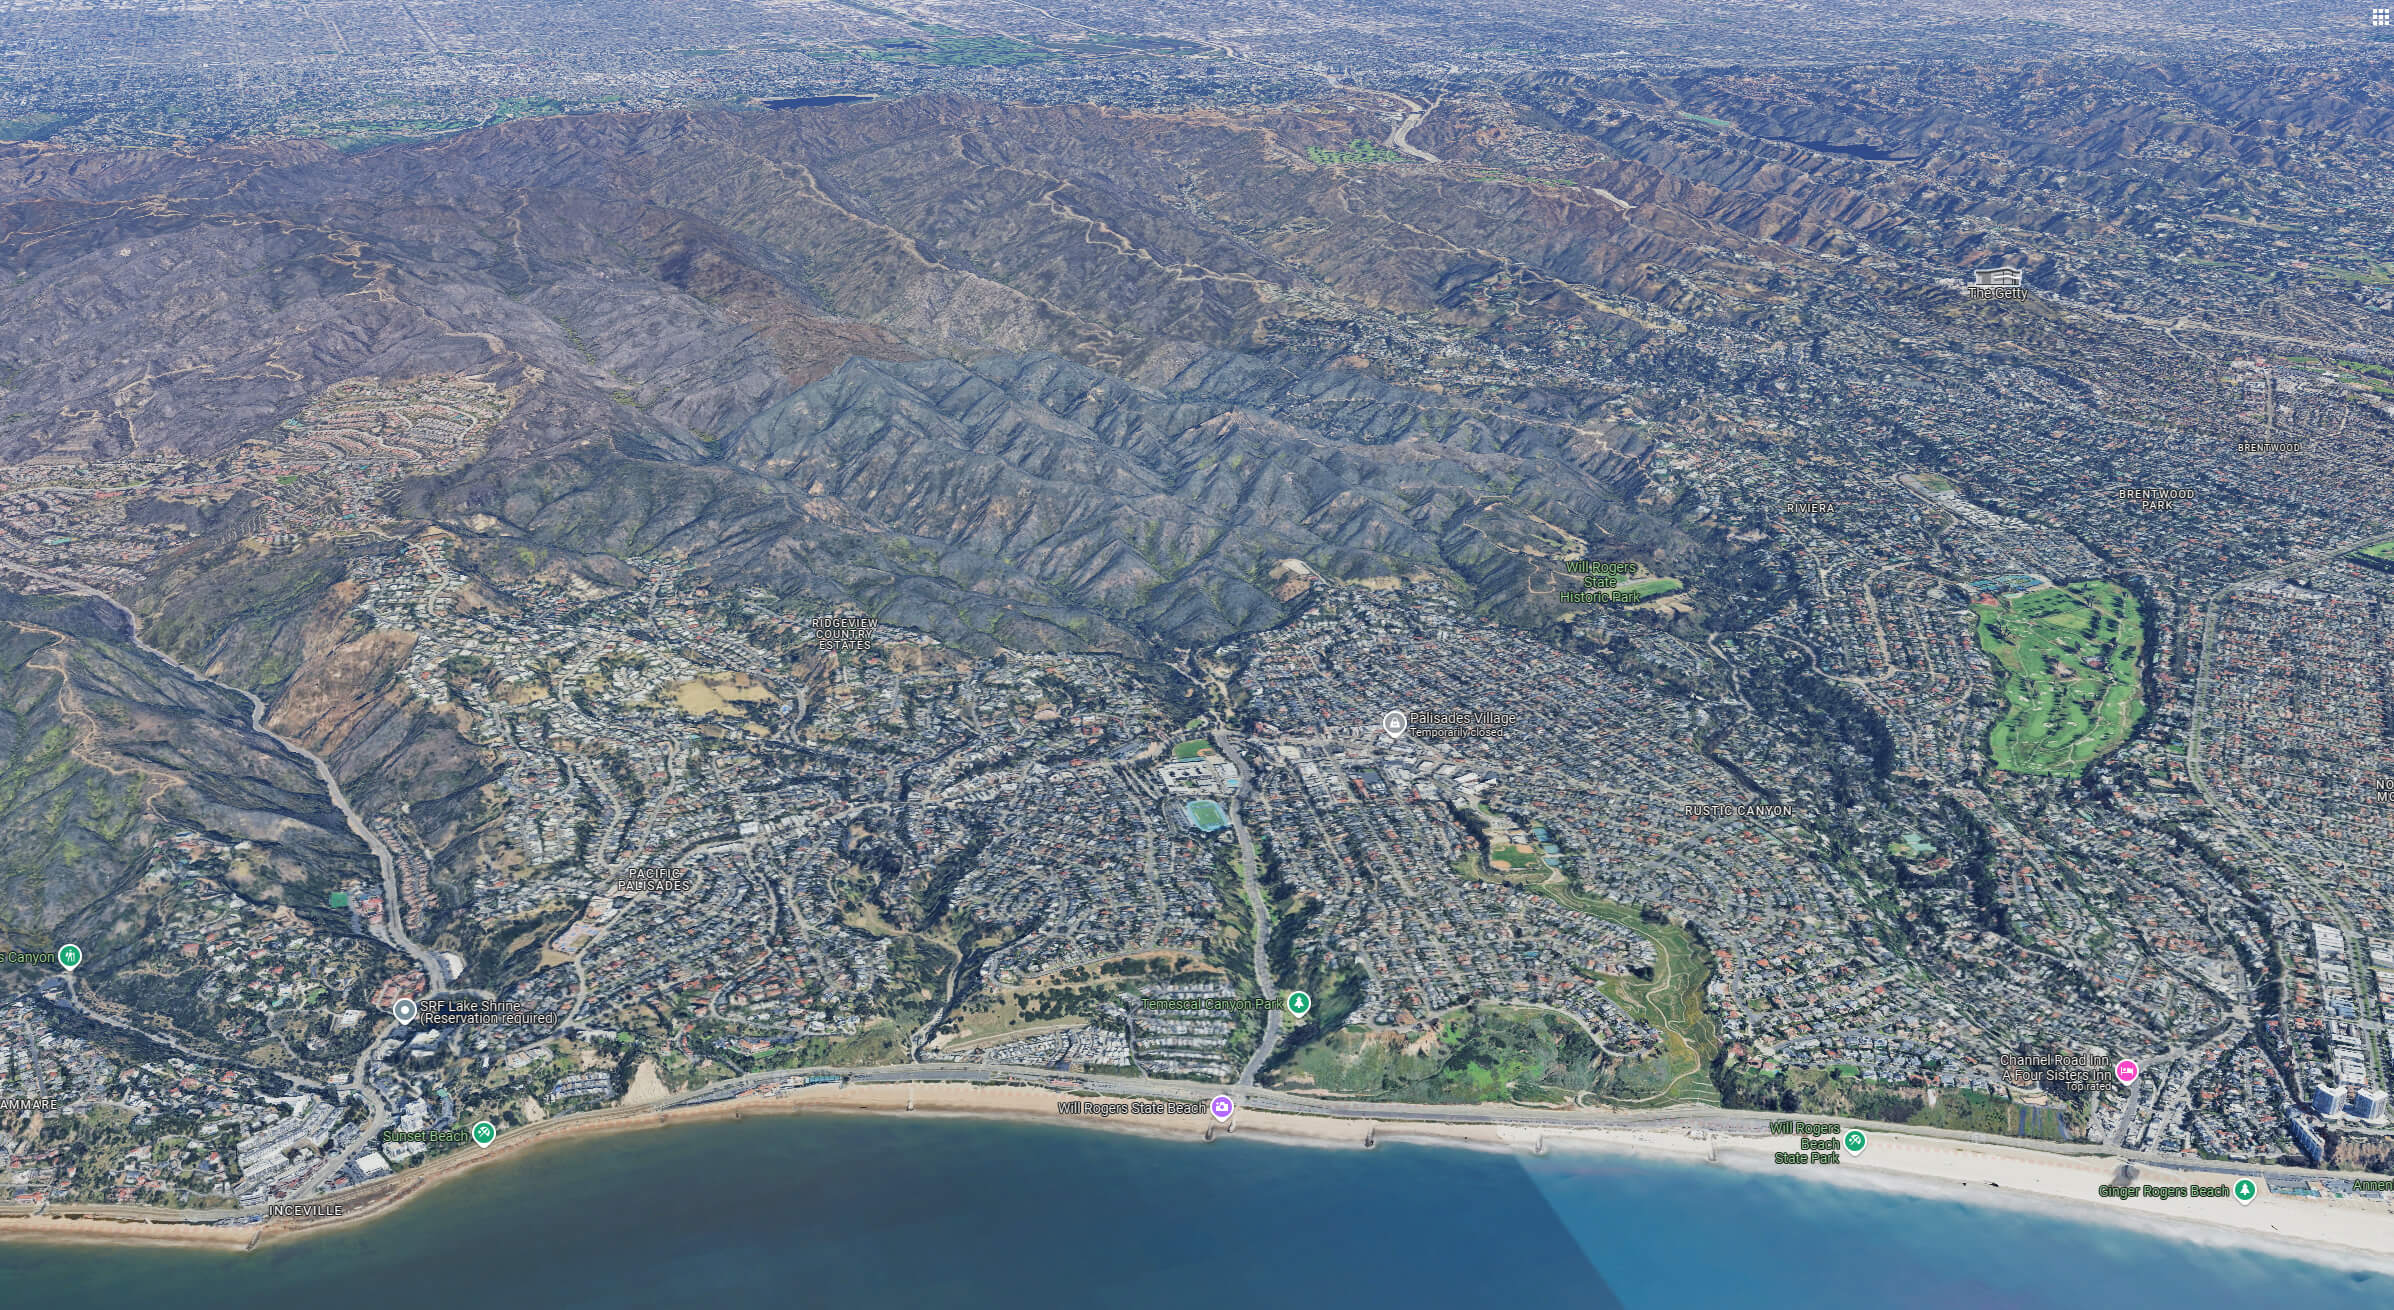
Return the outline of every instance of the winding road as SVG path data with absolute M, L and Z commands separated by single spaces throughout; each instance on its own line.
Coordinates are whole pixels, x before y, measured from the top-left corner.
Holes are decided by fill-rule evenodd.
M 1408 111 L 1403 119 L 1392 128 L 1386 143 L 1387 147 L 1425 162 L 1440 163 L 1440 159 L 1409 143 L 1408 138 L 1411 131 L 1420 125 L 1429 109 L 1412 100 L 1394 92 L 1379 92 L 1405 104 Z
M 0 568 L 109 605 L 123 618 L 127 638 L 136 649 L 174 669 L 195 682 L 240 697 L 250 706 L 252 731 L 311 764 L 326 793 L 351 830 L 375 856 L 383 885 L 386 914 L 374 937 L 411 958 L 429 979 L 428 995 L 442 994 L 451 980 L 437 955 L 409 937 L 402 921 L 397 862 L 394 855 L 350 801 L 329 763 L 316 753 L 267 727 L 268 711 L 263 701 L 251 692 L 213 679 L 142 640 L 137 615 L 113 596 L 83 583 L 0 557 Z M 351 1086 L 371 1110 L 363 1140 L 373 1140 L 391 1120 L 390 1110 L 365 1076 L 374 1049 L 400 1025 L 387 1019 L 356 1059 Z M 189 1055 L 179 1043 L 95 1014 L 80 1004 L 69 977 L 66 989 L 69 1007 L 98 1021 L 133 1032 Z M 345 1151 L 327 1158 L 298 1194 L 307 1195 L 323 1187 L 345 1162 Z M 279 1071 L 273 1073 L 316 1091 L 327 1090 L 326 1084 Z
M 268 710 L 262 700 L 248 690 L 222 683 L 148 644 L 141 636 L 138 617 L 115 597 L 83 583 L 0 557 L 0 568 L 36 579 L 69 592 L 107 604 L 124 619 L 127 638 L 135 648 L 174 669 L 195 682 L 240 697 L 251 707 L 251 730 L 311 764 L 328 797 L 350 829 L 376 857 L 383 883 L 387 916 L 376 937 L 411 957 L 426 973 L 434 993 L 441 991 L 449 980 L 437 955 L 410 939 L 401 921 L 397 862 L 392 852 L 351 803 L 329 763 L 311 750 L 267 727 Z

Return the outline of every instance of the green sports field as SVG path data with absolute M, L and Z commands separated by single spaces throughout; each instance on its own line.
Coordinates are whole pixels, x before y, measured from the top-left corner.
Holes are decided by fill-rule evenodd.
M 1998 768 L 2017 773 L 2051 776 L 2078 776 L 2088 764 L 2122 744 L 2142 714 L 2141 675 L 2144 635 L 2142 617 L 2134 595 L 2117 585 L 2092 581 L 2038 589 L 2013 598 L 1974 605 L 1979 643 L 1994 662 L 2005 709 L 1989 733 L 1989 750 Z

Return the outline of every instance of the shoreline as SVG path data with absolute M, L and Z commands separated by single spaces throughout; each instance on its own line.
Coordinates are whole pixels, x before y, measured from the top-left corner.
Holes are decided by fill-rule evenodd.
M 0 1215 L 0 1241 L 70 1245 L 165 1246 L 239 1253 L 369 1223 L 494 1162 L 524 1158 L 519 1153 L 603 1136 L 760 1115 L 849 1114 L 1034 1121 L 1192 1141 L 1245 1137 L 1272 1145 L 1365 1150 L 1385 1142 L 1596 1159 L 1608 1156 L 1713 1167 L 1921 1199 L 1988 1206 L 2069 1221 L 2104 1223 L 2154 1237 L 2242 1249 L 2315 1264 L 2394 1275 L 2394 1206 L 2383 1200 L 2289 1197 L 2263 1190 L 2249 1207 L 2225 1198 L 2103 1199 L 2096 1192 L 2123 1163 L 2116 1155 L 2073 1155 L 1870 1129 L 1866 1151 L 1829 1166 L 1779 1166 L 1772 1157 L 1795 1143 L 1782 1136 L 1727 1134 L 1699 1128 L 1590 1123 L 1523 1125 L 1350 1118 L 1241 1107 L 1225 1129 L 1204 1114 L 1059 1115 L 1058 1102 L 1141 1098 L 1087 1097 L 1047 1088 L 938 1081 L 788 1088 L 675 1107 L 631 1106 L 511 1129 L 493 1148 L 459 1151 L 417 1170 L 297 1204 L 341 1206 L 341 1215 L 316 1218 L 271 1217 L 229 1227 L 221 1220 L 77 1212 Z M 2136 1181 L 2140 1184 L 2220 1183 L 2236 1176 L 2139 1161 Z M 2259 1181 L 2272 1170 L 2255 1166 L 2248 1175 Z

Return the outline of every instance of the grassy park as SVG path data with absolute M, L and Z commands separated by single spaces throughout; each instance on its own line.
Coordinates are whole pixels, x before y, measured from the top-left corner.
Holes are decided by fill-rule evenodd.
M 1409 158 L 1399 151 L 1357 138 L 1342 150 L 1316 146 L 1307 146 L 1307 155 L 1313 163 L 1326 165 L 1368 165 L 1402 163 Z
M 1657 964 L 1650 977 L 1608 977 L 1599 985 L 1630 1017 L 1653 1026 L 1663 1035 L 1660 1051 L 1626 1069 L 1604 1099 L 1620 1105 L 1662 1105 L 1694 1101 L 1719 1104 L 1719 1093 L 1705 1072 L 1721 1043 L 1717 1025 L 1705 1009 L 1705 989 L 1710 980 L 1710 962 L 1700 944 L 1680 925 L 1642 915 L 1636 909 L 1580 891 L 1559 879 L 1537 888 L 1569 908 L 1614 922 L 1646 938 L 1656 950 Z
M 2036 589 L 2018 596 L 1975 604 L 1979 645 L 1994 662 L 2005 709 L 1990 731 L 1989 748 L 1997 767 L 2010 772 L 2048 776 L 2077 776 L 2091 762 L 2121 745 L 2142 715 L 2141 676 L 2145 629 L 2135 595 L 2111 583 L 2087 581 Z
M 1617 590 L 1632 593 L 1637 600 L 1648 600 L 1659 596 L 1673 593 L 1683 589 L 1684 584 L 1680 579 L 1663 577 L 1649 577 L 1623 583 Z

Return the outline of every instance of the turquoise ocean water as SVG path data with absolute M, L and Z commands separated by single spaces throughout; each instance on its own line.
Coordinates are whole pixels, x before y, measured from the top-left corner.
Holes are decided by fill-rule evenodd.
M 1452 1307 L 1930 1306 L 1967 1307 L 2303 1306 L 2307 1310 L 2394 1306 L 2394 1279 L 1990 1208 L 1900 1198 L 1772 1176 L 1559 1152 L 1544 1158 L 1398 1144 L 1363 1153 L 1225 1140 L 1207 1145 L 1020 1122 L 805 1115 L 756 1117 L 541 1146 L 434 1191 L 364 1227 L 242 1254 L 0 1243 L 0 1290 L 9 1306 L 393 1308 L 763 1306 L 1063 1308 Z

